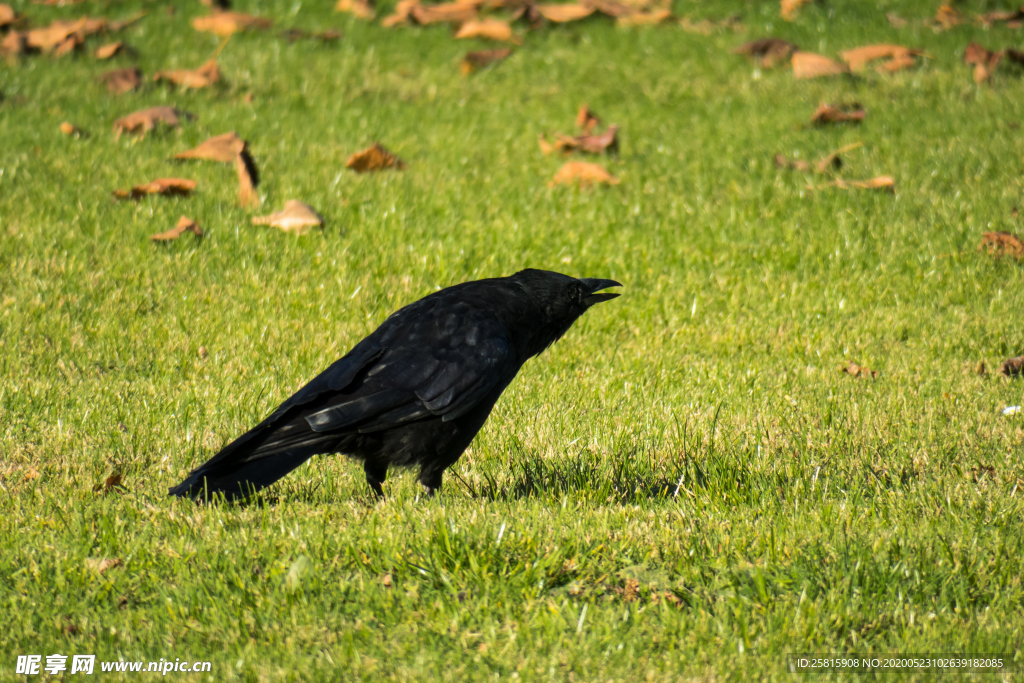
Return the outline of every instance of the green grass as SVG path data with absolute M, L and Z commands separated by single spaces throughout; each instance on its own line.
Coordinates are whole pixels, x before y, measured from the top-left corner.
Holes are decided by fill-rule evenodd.
M 828 3 L 806 7 L 792 25 L 779 20 L 777 3 L 677 3 L 676 13 L 696 18 L 742 14 L 747 31 L 693 36 L 674 26 L 623 30 L 600 18 L 530 33 L 510 60 L 465 80 L 457 71 L 462 53 L 485 44 L 452 40 L 448 27 L 386 30 L 310 4 L 243 0 L 236 8 L 274 18 L 277 28 L 341 29 L 346 36 L 334 46 L 280 40 L 274 31 L 234 36 L 219 58 L 228 85 L 189 93 L 155 86 L 114 98 L 94 79 L 106 69 L 138 62 L 144 72 L 199 66 L 219 42 L 188 27 L 200 4 L 101 3 L 50 9 L 18 0 L 14 5 L 39 25 L 59 16 L 151 14 L 124 32 L 138 60 L 33 57 L 0 66 L 0 610 L 0 679 L 13 681 L 16 654 L 96 654 L 99 659 L 210 659 L 213 672 L 193 680 L 789 680 L 786 653 L 1000 653 L 1021 662 L 1024 625 L 1024 416 L 1002 416 L 1003 407 L 1024 404 L 1022 382 L 973 372 L 1024 352 L 1024 269 L 976 252 L 982 231 L 1023 231 L 1011 210 L 1022 202 L 1024 80 L 1009 67 L 979 87 L 959 57 L 971 39 L 993 48 L 1020 44 L 1020 32 L 969 24 L 940 34 L 923 25 L 933 3 Z M 246 506 L 198 506 L 164 496 L 167 489 L 371 331 L 389 312 L 438 288 L 525 267 L 621 280 L 625 295 L 590 312 L 555 347 L 526 365 L 435 500 L 423 500 L 408 473 L 393 474 L 385 503 L 371 501 L 359 467 L 343 458 L 316 459 Z M 827 54 L 869 43 L 898 42 L 928 51 L 921 68 L 894 75 L 798 82 L 786 70 L 760 71 L 728 49 L 761 35 L 775 35 Z M 538 133 L 568 132 L 581 102 L 622 128 L 621 155 L 602 161 L 623 183 L 591 191 L 546 186 L 562 160 L 539 153 Z M 259 210 L 238 209 L 233 169 L 223 164 L 168 162 L 172 154 L 230 129 L 247 139 L 263 175 Z M 843 178 L 896 177 L 896 193 L 805 189 L 826 179 L 773 168 L 776 152 L 811 160 L 856 141 L 864 146 L 846 155 Z M 291 197 L 310 203 L 327 217 L 327 229 L 300 238 L 250 224 L 250 216 L 279 209 Z M 114 118 L 165 103 L 199 115 L 179 129 L 113 140 Z M 114 203 L 109 193 L 163 175 L 197 179 L 196 196 Z M 407 171 L 359 176 L 343 169 L 347 155 L 379 140 L 409 164 Z M 819 101 L 855 101 L 869 110 L 863 126 L 805 127 Z M 185 213 L 208 233 L 161 247 L 148 242 Z M 855 380 L 837 370 L 851 360 L 880 371 L 876 380 Z M 114 471 L 123 474 L 126 493 L 99 495 L 92 489 Z M 101 575 L 87 568 L 86 558 L 121 558 L 124 564 Z M 57 131 L 65 119 L 91 133 L 75 140 Z M 894 30 L 884 16 L 894 9 L 914 23 Z

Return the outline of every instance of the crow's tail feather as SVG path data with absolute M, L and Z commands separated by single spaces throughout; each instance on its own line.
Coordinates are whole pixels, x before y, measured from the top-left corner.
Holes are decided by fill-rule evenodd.
M 243 498 L 272 484 L 301 465 L 314 455 L 332 452 L 338 440 L 338 435 L 317 434 L 306 431 L 302 433 L 271 434 L 269 439 L 250 439 L 248 433 L 230 444 L 208 462 L 192 471 L 182 483 L 168 491 L 170 495 L 200 499 L 222 494 L 229 500 Z

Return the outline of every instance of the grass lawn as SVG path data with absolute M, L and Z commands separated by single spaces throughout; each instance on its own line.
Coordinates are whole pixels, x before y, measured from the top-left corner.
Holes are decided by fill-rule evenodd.
M 12 5 L 39 26 L 59 17 L 149 15 L 120 34 L 139 53 L 100 63 L 87 51 L 76 57 L 33 56 L 0 64 L 0 611 L 0 680 L 14 680 L 18 654 L 95 654 L 98 660 L 210 660 L 213 669 L 188 680 L 791 680 L 786 653 L 997 653 L 1024 662 L 1024 416 L 1002 413 L 1024 402 L 1024 384 L 994 372 L 1004 359 L 1024 353 L 1024 267 L 977 252 L 983 231 L 1021 232 L 1024 77 L 1007 64 L 979 86 L 960 57 L 973 39 L 992 49 L 1021 45 L 1022 32 L 970 22 L 941 33 L 925 25 L 937 2 L 825 2 L 784 23 L 776 2 L 676 2 L 675 13 L 695 20 L 740 14 L 747 29 L 693 35 L 676 25 L 624 29 L 601 17 L 530 32 L 510 59 L 465 79 L 458 71 L 462 55 L 487 43 L 453 40 L 447 26 L 387 29 L 334 12 L 329 3 L 240 0 L 234 8 L 274 19 L 273 31 L 236 34 L 221 51 L 222 86 L 185 92 L 150 82 L 156 70 L 199 67 L 219 48 L 219 38 L 190 28 L 200 3 L 98 2 L 51 8 L 17 0 Z M 390 312 L 445 285 L 513 272 L 525 266 L 620 280 L 624 296 L 589 312 L 557 345 L 525 366 L 435 500 L 421 499 L 412 475 L 393 473 L 383 504 L 372 500 L 359 466 L 342 457 L 314 459 L 249 504 L 198 506 L 165 491 L 374 329 Z M 829 56 L 860 45 L 894 42 L 924 49 L 928 56 L 907 72 L 797 81 L 788 69 L 759 69 L 730 49 L 769 34 Z M 569 133 L 582 102 L 621 129 L 620 156 L 598 159 L 622 184 L 589 190 L 547 185 L 564 159 L 539 151 L 538 134 Z M 262 174 L 259 208 L 239 209 L 234 171 L 226 164 L 168 161 L 173 154 L 231 129 L 247 140 Z M 892 175 L 896 193 L 820 187 L 829 177 L 774 167 L 775 153 L 811 161 L 856 142 L 839 174 L 846 179 Z M 112 121 L 136 110 L 164 104 L 197 114 L 178 129 L 114 139 Z M 326 216 L 326 228 L 300 237 L 249 222 L 290 199 L 304 200 Z M 165 175 L 197 180 L 194 196 L 114 202 L 109 193 Z M 405 171 L 359 175 L 343 168 L 347 156 L 377 140 L 408 163 Z M 810 127 L 806 122 L 821 101 L 861 103 L 868 112 L 863 124 Z M 96 80 L 103 71 L 135 64 L 147 77 L 142 90 L 114 97 Z M 160 246 L 147 239 L 185 214 L 207 233 Z M 292 27 L 344 32 L 336 44 L 281 39 L 277 31 Z M 856 379 L 838 370 L 852 361 L 878 371 L 876 379 Z M 94 492 L 112 472 L 123 476 L 122 494 Z M 64 120 L 88 131 L 79 139 L 58 131 Z M 894 9 L 911 23 L 894 29 L 884 15 Z M 95 559 L 122 561 L 100 573 Z

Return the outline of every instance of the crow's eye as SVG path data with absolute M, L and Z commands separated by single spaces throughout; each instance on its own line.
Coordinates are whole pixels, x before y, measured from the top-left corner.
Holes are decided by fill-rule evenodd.
M 581 288 L 577 285 L 572 285 L 570 289 L 570 295 L 571 299 L 578 302 L 582 300 L 583 293 Z

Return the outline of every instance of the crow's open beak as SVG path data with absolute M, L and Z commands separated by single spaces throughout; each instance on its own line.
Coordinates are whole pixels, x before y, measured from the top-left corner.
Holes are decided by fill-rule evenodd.
M 586 289 L 586 295 L 583 301 L 588 307 L 598 303 L 610 300 L 621 295 L 618 293 L 597 293 L 603 290 L 612 287 L 622 287 L 621 283 L 613 280 L 590 278 L 580 279 Z

